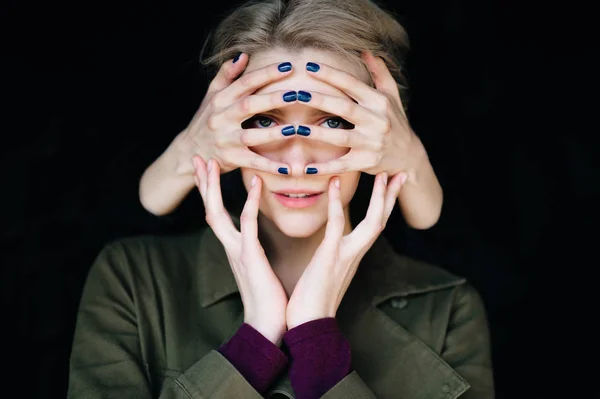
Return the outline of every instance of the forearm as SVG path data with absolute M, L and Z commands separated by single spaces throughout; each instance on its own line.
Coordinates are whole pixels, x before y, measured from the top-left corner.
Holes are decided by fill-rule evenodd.
M 176 208 L 195 185 L 194 180 L 192 161 L 192 154 L 186 151 L 186 147 L 183 141 L 183 133 L 180 133 L 163 153 L 146 169 L 141 178 L 139 188 L 139 195 L 140 201 L 146 210 L 156 215 L 164 215 L 170 213 Z
M 398 200 L 399 205 L 407 224 L 416 229 L 427 229 L 436 224 L 440 217 L 443 201 L 443 191 L 431 164 L 427 153 L 423 145 L 419 139 L 415 139 L 414 148 L 411 153 L 414 157 L 410 164 L 415 166 L 405 171 L 408 175 L 406 182 L 400 191 Z

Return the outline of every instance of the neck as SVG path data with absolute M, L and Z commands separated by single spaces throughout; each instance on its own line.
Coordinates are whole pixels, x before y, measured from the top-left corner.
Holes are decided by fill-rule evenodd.
M 289 298 L 290 297 L 297 282 L 312 258 L 317 249 L 322 242 L 325 235 L 326 227 L 326 223 L 317 231 L 312 235 L 308 237 L 290 237 L 286 235 L 270 220 L 259 213 L 260 241 L 265 251 L 267 257 L 275 273 L 281 282 Z M 346 221 L 343 236 L 348 234 L 353 230 L 350 221 L 348 206 L 344 210 Z

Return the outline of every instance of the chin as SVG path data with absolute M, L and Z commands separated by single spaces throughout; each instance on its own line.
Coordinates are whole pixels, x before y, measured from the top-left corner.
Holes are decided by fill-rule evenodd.
M 306 212 L 287 212 L 283 214 L 276 215 L 272 220 L 276 227 L 285 235 L 294 238 L 306 238 L 312 236 L 325 226 L 327 220 L 317 215 L 312 215 Z

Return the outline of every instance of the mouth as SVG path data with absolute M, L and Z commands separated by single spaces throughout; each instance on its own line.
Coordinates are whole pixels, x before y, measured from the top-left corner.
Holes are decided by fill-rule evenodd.
M 323 192 L 312 191 L 308 190 L 296 190 L 284 190 L 277 192 L 273 192 L 277 200 L 284 206 L 288 208 L 304 208 L 309 207 L 315 204 L 322 196 Z

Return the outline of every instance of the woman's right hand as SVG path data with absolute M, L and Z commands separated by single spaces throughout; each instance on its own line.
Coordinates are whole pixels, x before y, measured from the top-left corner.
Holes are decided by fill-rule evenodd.
M 284 90 L 262 95 L 253 95 L 259 88 L 289 75 L 292 69 L 281 72 L 278 68 L 280 64 L 273 64 L 250 72 L 234 80 L 244 69 L 248 61 L 248 54 L 241 54 L 238 62 L 227 61 L 221 67 L 218 73 L 209 86 L 206 94 L 199 108 L 186 128 L 177 136 L 179 157 L 177 171 L 181 174 L 194 172 L 190 160 L 195 155 L 199 155 L 204 159 L 212 159 L 217 161 L 221 168 L 221 173 L 226 173 L 239 167 L 246 167 L 276 174 L 281 167 L 289 169 L 289 165 L 272 161 L 251 151 L 248 147 L 291 137 L 282 134 L 282 126 L 267 128 L 244 129 L 240 126 L 244 121 L 259 113 L 286 106 L 295 102 L 285 102 L 283 98 Z
M 220 172 L 218 163 L 211 159 L 207 165 L 201 157 L 195 155 L 193 159 L 196 169 L 195 179 L 205 206 L 207 222 L 223 245 L 240 292 L 244 310 L 244 322 L 250 325 L 272 342 L 279 346 L 286 329 L 287 294 L 273 270 L 258 239 L 258 224 L 257 220 L 262 186 L 262 180 L 256 175 L 240 218 L 241 233 L 234 225 L 223 204 L 220 183 Z

